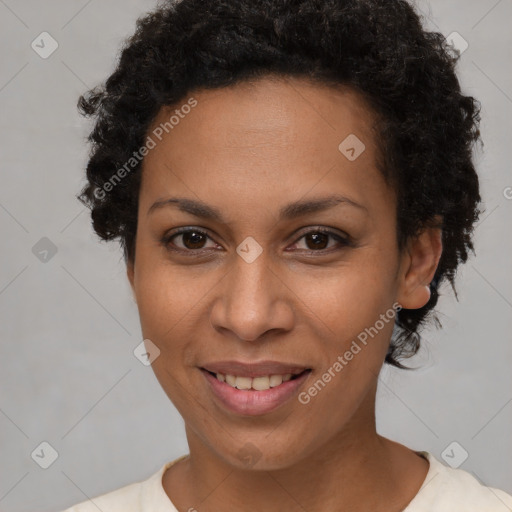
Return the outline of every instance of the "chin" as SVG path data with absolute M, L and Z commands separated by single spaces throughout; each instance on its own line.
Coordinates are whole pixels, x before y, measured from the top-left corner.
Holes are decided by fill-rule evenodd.
M 305 455 L 302 451 L 297 450 L 293 445 L 276 438 L 272 439 L 272 433 L 268 437 L 262 436 L 259 441 L 256 437 L 252 440 L 247 439 L 245 443 L 239 441 L 237 449 L 231 442 L 224 453 L 219 452 L 219 457 L 223 458 L 227 464 L 240 470 L 271 471 L 286 469 L 298 463 Z M 298 443 L 303 450 L 303 443 Z

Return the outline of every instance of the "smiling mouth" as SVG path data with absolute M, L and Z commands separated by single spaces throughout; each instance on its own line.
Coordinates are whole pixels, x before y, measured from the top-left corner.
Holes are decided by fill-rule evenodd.
M 306 369 L 299 373 L 295 374 L 274 374 L 263 376 L 253 377 L 255 378 L 227 374 L 217 373 L 201 368 L 201 370 L 208 373 L 214 377 L 219 381 L 224 383 L 236 389 L 248 391 L 264 391 L 279 386 L 285 382 L 298 379 L 306 373 L 311 371 L 311 369 Z

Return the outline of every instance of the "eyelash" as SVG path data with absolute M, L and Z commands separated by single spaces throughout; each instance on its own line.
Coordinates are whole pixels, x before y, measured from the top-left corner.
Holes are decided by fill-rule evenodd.
M 203 230 L 192 227 L 184 227 L 167 234 L 162 237 L 161 242 L 164 247 L 168 250 L 190 256 L 200 256 L 205 251 L 209 251 L 209 249 L 189 249 L 173 248 L 172 245 L 171 240 L 176 237 L 183 234 L 192 232 L 206 237 L 212 240 L 210 236 Z M 304 250 L 310 253 L 319 253 L 320 255 L 324 255 L 353 245 L 349 237 L 345 237 L 328 229 L 318 227 L 304 233 L 292 244 L 294 245 L 307 235 L 320 233 L 331 237 L 339 243 L 339 247 L 319 250 Z

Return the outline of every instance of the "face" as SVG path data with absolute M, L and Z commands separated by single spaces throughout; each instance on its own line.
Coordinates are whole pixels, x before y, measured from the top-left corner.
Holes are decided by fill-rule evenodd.
M 397 307 L 419 308 L 429 300 L 426 285 L 433 275 L 440 251 L 434 235 L 426 234 L 400 253 L 397 246 L 395 191 L 387 186 L 377 166 L 375 120 L 361 97 L 351 90 L 337 90 L 298 79 L 272 79 L 268 77 L 249 83 L 191 94 L 190 109 L 180 105 L 162 109 L 148 133 L 156 143 L 144 159 L 139 204 L 135 263 L 128 266 L 128 275 L 139 310 L 142 332 L 161 351 L 151 365 L 161 385 L 184 419 L 189 438 L 228 464 L 243 468 L 249 458 L 258 459 L 257 469 L 282 469 L 319 451 L 321 447 L 357 433 L 360 439 L 371 430 L 377 377 L 387 350 Z M 230 383 L 241 388 L 273 386 L 268 390 L 236 389 L 221 379 L 231 372 Z M 172 126 L 162 127 L 175 114 Z M 267 380 L 264 375 L 282 375 Z M 213 377 L 206 369 L 222 375 Z

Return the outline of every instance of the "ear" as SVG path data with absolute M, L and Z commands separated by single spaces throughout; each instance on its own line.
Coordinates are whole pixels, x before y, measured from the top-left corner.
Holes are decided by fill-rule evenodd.
M 399 272 L 399 285 L 397 297 L 397 301 L 406 309 L 418 309 L 426 305 L 430 298 L 430 290 L 429 285 L 435 274 L 442 252 L 442 229 L 439 227 L 426 227 L 418 236 L 408 242 L 407 246 L 404 250 L 402 257 L 401 266 Z
M 137 304 L 137 300 L 135 292 L 134 281 L 134 262 L 130 261 L 128 261 L 127 266 L 127 277 L 130 284 L 130 286 L 132 290 L 132 296 Z

